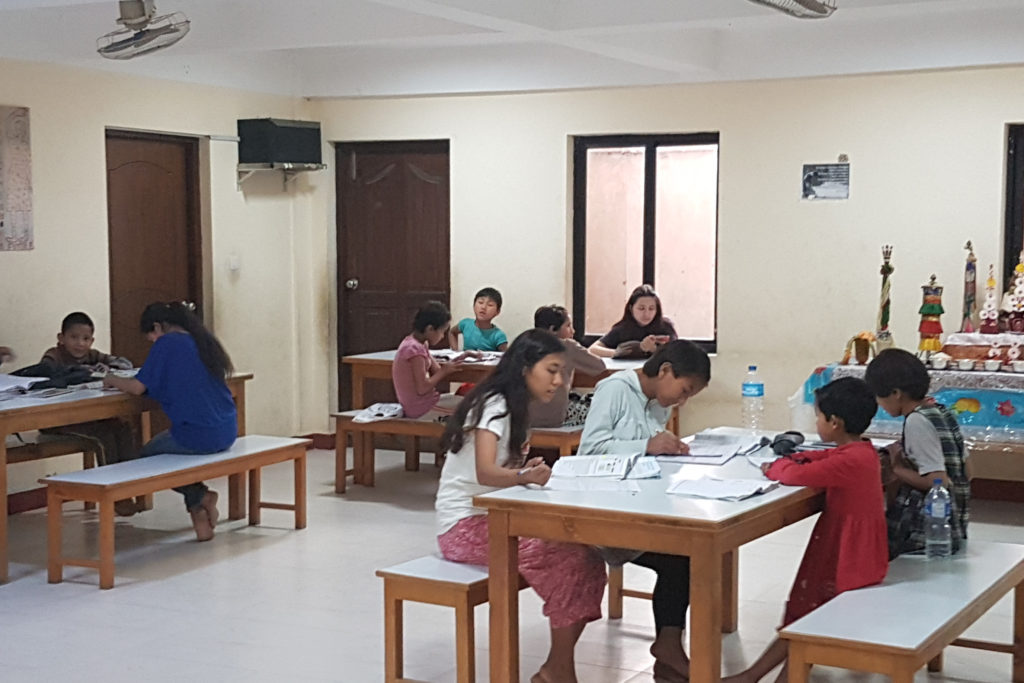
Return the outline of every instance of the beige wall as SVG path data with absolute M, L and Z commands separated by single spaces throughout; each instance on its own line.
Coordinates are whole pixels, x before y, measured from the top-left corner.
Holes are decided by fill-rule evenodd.
M 490 283 L 506 291 L 506 306 L 497 322 L 511 334 L 526 328 L 536 305 L 570 297 L 570 136 L 589 134 L 720 131 L 719 347 L 710 388 L 687 408 L 683 424 L 691 428 L 739 419 L 739 384 L 747 363 L 761 364 L 767 385 L 770 424 L 784 426 L 789 416 L 784 402 L 815 366 L 838 358 L 848 337 L 875 324 L 881 244 L 894 243 L 893 327 L 897 343 L 915 347 L 921 286 L 934 271 L 946 286 L 946 330 L 957 327 L 965 240 L 973 239 L 981 267 L 1000 262 L 1005 126 L 1024 119 L 1023 69 L 1005 68 L 953 72 L 496 96 L 314 101 L 311 108 L 329 141 L 444 138 L 451 139 L 453 303 L 456 315 L 464 315 L 475 288 Z M 851 158 L 851 199 L 839 202 L 800 201 L 801 164 L 834 162 L 843 152 Z
M 0 254 L 0 342 L 13 345 L 28 362 L 51 343 L 61 316 L 73 309 L 87 309 L 97 321 L 97 346 L 109 345 L 103 131 L 109 126 L 194 135 L 233 135 L 237 118 L 271 115 L 322 120 L 325 141 L 442 138 L 451 139 L 453 313 L 467 315 L 472 294 L 483 284 L 498 286 L 507 296 L 499 324 L 512 334 L 527 328 L 536 305 L 569 298 L 571 292 L 570 241 L 570 137 L 579 134 L 720 131 L 719 355 L 714 360 L 712 386 L 685 409 L 685 427 L 737 420 L 739 383 L 746 362 L 761 363 L 767 383 L 770 423 L 783 426 L 788 418 L 784 400 L 816 365 L 838 358 L 848 336 L 874 325 L 881 244 L 895 244 L 893 326 L 898 343 L 914 345 L 921 283 L 934 271 L 947 288 L 946 330 L 956 327 L 965 239 L 973 239 L 983 272 L 1001 250 L 1005 124 L 1024 120 L 1023 68 L 880 76 L 497 96 L 305 101 L 17 62 L 1 62 L 0 103 L 31 107 L 36 250 Z M 235 187 L 235 148 L 231 142 L 209 141 L 205 157 L 206 223 L 213 325 L 241 368 L 257 373 L 249 393 L 249 430 L 282 435 L 328 429 L 334 393 L 334 172 L 303 175 L 284 193 L 279 175 L 253 176 L 239 193 Z M 813 204 L 799 200 L 802 163 L 834 161 L 841 152 L 852 160 L 850 201 Z M 229 272 L 227 259 L 238 254 L 242 269 Z
M 62 316 L 75 309 L 86 310 L 96 321 L 96 347 L 110 349 L 104 131 L 108 128 L 136 129 L 194 136 L 235 135 L 236 119 L 265 116 L 304 118 L 304 101 L 78 70 L 0 60 L 0 103 L 30 107 L 33 163 L 35 250 L 24 252 L 0 252 L 0 344 L 13 346 L 20 357 L 6 369 L 33 362 L 54 342 Z M 326 368 L 326 330 L 326 312 L 311 320 L 313 278 L 324 278 L 323 250 L 312 237 L 323 233 L 322 222 L 312 220 L 309 209 L 316 179 L 300 178 L 284 193 L 280 174 L 253 175 L 238 192 L 235 185 L 236 145 L 229 141 L 203 140 L 203 158 L 208 306 L 213 328 L 227 347 L 239 369 L 255 371 L 248 402 L 250 430 L 276 434 L 294 434 L 302 430 L 302 415 L 317 413 L 317 426 L 326 426 L 326 380 L 308 365 L 315 355 L 319 368 Z M 58 462 L 12 466 L 11 491 L 32 487 L 38 474 L 61 468 Z M 230 272 L 226 262 L 232 252 L 240 256 L 241 270 Z M 319 388 L 314 407 L 302 405 L 302 399 Z

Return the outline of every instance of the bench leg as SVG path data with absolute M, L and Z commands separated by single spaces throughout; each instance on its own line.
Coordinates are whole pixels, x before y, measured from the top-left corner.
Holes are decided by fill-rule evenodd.
M 241 473 L 228 476 L 228 492 L 229 494 L 228 517 L 233 520 L 245 518 L 246 500 L 245 482 Z
M 302 455 L 294 459 L 294 484 L 295 490 L 294 494 L 295 514 L 295 529 L 303 529 L 307 526 L 306 467 L 306 452 L 303 448 Z
M 927 670 L 930 672 L 941 672 L 943 669 L 944 661 L 943 652 L 941 652 L 938 654 L 927 663 Z
M 621 619 L 623 614 L 623 567 L 608 567 L 608 615 L 609 619 Z
M 104 499 L 99 502 L 99 559 L 100 589 L 111 589 L 114 585 L 114 574 L 115 570 L 114 555 L 114 500 Z
M 48 583 L 60 583 L 62 579 L 62 573 L 63 563 L 61 554 L 62 546 L 62 500 L 50 486 L 47 490 L 47 518 L 48 540 Z
M 387 581 L 385 582 L 385 683 L 394 683 L 403 678 L 403 604 L 401 600 L 394 597 Z
M 344 494 L 346 490 L 347 470 L 347 433 L 343 430 L 339 424 L 336 429 L 335 450 L 335 493 Z M 353 457 L 355 460 L 355 453 Z
M 249 525 L 259 525 L 261 516 L 260 510 L 261 494 L 261 468 L 255 468 L 248 471 L 249 495 L 248 509 Z
M 419 448 L 419 438 L 415 436 L 411 436 L 409 440 L 406 444 L 405 461 L 405 467 L 406 471 L 418 471 L 420 463 Z
M 1013 638 L 1014 650 L 1012 664 L 1012 683 L 1024 683 L 1024 583 L 1017 585 L 1014 590 L 1014 617 Z
M 457 683 L 475 683 L 475 635 L 474 608 L 467 601 L 455 607 L 456 625 L 456 639 Z
M 366 485 L 366 452 L 365 433 L 356 431 L 352 433 L 353 453 L 354 469 L 353 484 Z
M 811 666 L 806 660 L 803 644 L 799 643 L 789 642 L 787 649 L 788 683 L 807 683 L 809 676 Z

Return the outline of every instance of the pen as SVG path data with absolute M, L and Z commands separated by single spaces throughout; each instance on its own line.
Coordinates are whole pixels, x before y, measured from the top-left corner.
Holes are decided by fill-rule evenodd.
M 635 463 L 642 455 L 635 455 L 628 460 L 624 473 L 621 479 L 626 480 L 632 469 Z

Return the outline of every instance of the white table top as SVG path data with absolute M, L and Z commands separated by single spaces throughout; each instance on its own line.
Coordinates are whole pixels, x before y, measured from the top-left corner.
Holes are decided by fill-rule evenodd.
M 0 412 L 9 411 L 26 408 L 42 407 L 79 401 L 121 395 L 121 391 L 113 390 L 89 389 L 75 389 L 70 392 L 47 398 L 40 397 L 37 392 L 33 392 L 8 398 L 0 399 Z
M 393 362 L 397 351 L 396 349 L 349 355 L 342 359 L 346 362 L 358 361 L 365 362 Z M 607 371 L 614 372 L 630 369 L 639 369 L 645 361 L 641 359 L 624 359 L 602 358 Z M 471 361 L 467 362 L 465 367 L 474 366 L 496 366 L 498 362 L 497 358 L 491 360 L 475 362 Z
M 949 561 L 929 561 L 922 556 L 902 556 L 890 564 L 888 575 L 881 585 L 846 592 L 781 631 L 788 634 L 862 642 L 891 648 L 914 650 L 922 646 L 931 634 L 952 619 L 967 606 L 1024 560 L 1024 545 L 993 543 L 970 540 L 965 552 L 954 556 Z
M 529 502 L 545 505 L 571 506 L 586 509 L 710 523 L 723 522 L 797 494 L 803 487 L 780 486 L 774 490 L 740 501 L 726 501 L 696 498 L 665 493 L 671 478 L 677 476 L 687 479 L 697 479 L 703 476 L 723 478 L 765 480 L 764 475 L 744 457 L 738 455 L 722 466 L 694 464 L 661 463 L 662 475 L 660 479 L 636 480 L 640 487 L 639 493 L 619 492 L 556 491 L 518 486 L 505 489 L 477 497 L 478 501 L 496 500 Z

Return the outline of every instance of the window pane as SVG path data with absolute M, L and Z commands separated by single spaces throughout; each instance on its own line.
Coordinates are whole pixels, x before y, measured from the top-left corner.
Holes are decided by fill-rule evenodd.
M 673 322 L 681 339 L 715 340 L 715 308 L 718 153 L 717 145 L 658 147 L 656 165 L 656 191 L 655 284 L 663 303 L 664 312 Z
M 586 206 L 586 320 L 582 323 L 586 335 L 603 335 L 621 317 L 624 304 L 631 290 L 643 282 L 643 219 L 645 151 L 643 147 L 593 148 L 587 151 Z

